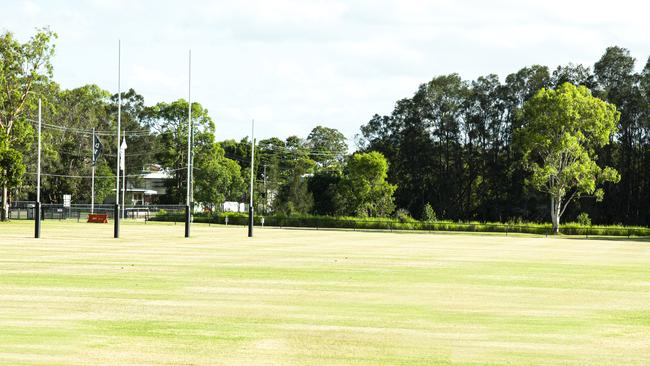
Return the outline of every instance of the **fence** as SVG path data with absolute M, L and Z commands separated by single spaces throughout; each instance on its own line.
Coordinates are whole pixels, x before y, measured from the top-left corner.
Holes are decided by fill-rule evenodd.
M 85 221 L 92 210 L 90 204 L 73 204 L 66 208 L 61 204 L 41 204 L 42 214 L 41 216 L 43 220 L 66 220 L 70 219 L 80 221 Z M 124 218 L 146 221 L 153 217 L 162 213 L 168 213 L 179 214 L 184 213 L 185 206 L 175 205 L 148 205 L 144 206 L 126 206 L 124 209 Z M 9 219 L 14 220 L 33 220 L 35 204 L 32 202 L 21 201 L 13 203 L 9 210 Z M 99 214 L 106 214 L 110 220 L 114 218 L 114 205 L 110 204 L 96 204 L 94 207 L 94 213 Z
M 412 221 L 402 222 L 395 219 L 374 219 L 342 218 L 322 216 L 264 216 L 256 215 L 254 221 L 256 226 L 264 226 L 286 228 L 336 229 L 391 231 L 412 231 L 431 232 L 435 231 L 462 232 L 501 233 L 507 235 L 514 233 L 522 233 L 549 236 L 552 232 L 551 224 L 518 224 L 439 221 L 435 222 Z M 125 218 L 145 221 L 184 222 L 185 205 L 149 205 L 147 206 L 126 206 L 125 211 Z M 570 223 L 561 226 L 561 233 L 566 235 L 595 236 L 643 237 L 650 237 L 650 228 L 640 227 L 608 226 L 584 226 Z M 42 204 L 42 219 L 47 220 L 68 220 L 85 221 L 91 210 L 89 204 L 75 204 L 68 207 L 58 204 Z M 193 222 L 198 223 L 234 225 L 248 225 L 247 215 L 227 213 L 200 214 L 193 215 Z M 10 209 L 9 219 L 34 219 L 34 202 L 16 202 Z M 114 215 L 114 205 L 95 205 L 95 213 L 105 214 L 112 220 Z

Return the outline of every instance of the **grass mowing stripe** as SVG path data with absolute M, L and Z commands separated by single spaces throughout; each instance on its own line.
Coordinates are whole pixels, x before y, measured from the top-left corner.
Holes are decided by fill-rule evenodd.
M 650 242 L 626 240 L 610 241 L 555 238 L 393 233 L 258 229 L 254 239 L 247 239 L 244 227 L 194 225 L 190 239 L 183 239 L 182 225 L 124 223 L 121 240 L 114 240 L 109 225 L 45 221 L 42 240 L 29 239 L 33 228 L 28 221 L 0 225 L 0 364 L 96 364 L 349 365 L 608 365 L 612 364 L 643 365 L 650 363 Z

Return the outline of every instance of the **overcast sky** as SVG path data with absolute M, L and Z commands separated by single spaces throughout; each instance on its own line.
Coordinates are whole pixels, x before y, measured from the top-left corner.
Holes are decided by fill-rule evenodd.
M 305 135 L 318 124 L 338 128 L 350 139 L 374 113 L 389 114 L 398 99 L 411 96 L 419 85 L 437 75 L 456 72 L 466 79 L 495 72 L 502 77 L 525 66 L 537 63 L 553 67 L 571 62 L 592 65 L 610 44 L 629 48 L 641 68 L 650 54 L 650 5 L 642 1 L 575 1 L 569 0 L 521 1 L 427 1 L 335 0 L 317 1 L 259 0 L 237 1 L 142 1 L 102 0 L 80 1 L 25 1 L 1 0 L 0 29 L 13 31 L 24 42 L 37 27 L 50 26 L 59 36 L 54 64 L 56 80 L 66 89 L 93 83 L 112 92 L 117 92 L 117 43 L 122 40 L 122 89 L 133 88 L 144 96 L 147 105 L 187 97 L 187 52 L 193 49 L 192 98 L 207 107 L 217 126 L 217 139 L 240 138 L 249 134 L 251 118 L 256 120 L 257 137 Z

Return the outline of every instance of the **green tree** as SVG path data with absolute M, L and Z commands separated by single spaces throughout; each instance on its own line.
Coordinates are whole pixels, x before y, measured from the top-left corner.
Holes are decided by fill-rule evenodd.
M 227 199 L 235 199 L 243 193 L 243 181 L 238 165 L 233 161 L 225 157 L 223 148 L 215 140 L 215 126 L 207 111 L 198 103 L 192 103 L 193 135 L 193 172 L 194 201 L 200 203 L 208 209 L 213 209 Z M 158 146 L 155 156 L 160 163 L 167 168 L 173 169 L 174 179 L 167 181 L 167 195 L 162 199 L 167 203 L 185 203 L 187 182 L 187 145 L 188 129 L 187 122 L 188 102 L 181 99 L 170 103 L 160 103 L 148 109 L 147 113 L 150 125 L 153 130 L 158 132 Z
M 188 115 L 188 102 L 182 99 L 170 103 L 162 102 L 148 108 L 146 112 L 149 126 L 157 133 L 157 146 L 155 158 L 164 167 L 172 170 L 174 178 L 166 182 L 167 194 L 161 198 L 162 203 L 175 204 L 183 204 L 186 200 L 187 174 L 188 157 L 187 153 L 188 125 L 187 121 Z M 192 103 L 192 110 L 193 125 L 195 140 L 200 140 L 200 133 L 214 134 L 215 126 L 207 111 L 198 103 Z M 194 160 L 201 160 L 195 154 Z
M 91 170 L 92 135 L 89 130 L 93 127 L 102 131 L 111 131 L 108 114 L 110 93 L 94 85 L 86 85 L 78 88 L 67 90 L 60 90 L 57 85 L 53 85 L 49 90 L 47 102 L 43 106 L 43 120 L 50 125 L 60 126 L 56 128 L 44 127 L 42 131 L 42 171 L 55 176 L 44 176 L 41 183 L 42 195 L 48 202 L 61 202 L 63 194 L 71 194 L 74 202 L 90 202 L 91 188 L 91 180 L 65 176 L 90 176 Z M 97 167 L 97 176 L 103 176 L 114 175 L 111 170 L 105 171 L 103 167 L 108 168 L 114 161 L 109 159 L 111 147 L 115 145 L 115 140 L 108 140 L 106 135 L 98 136 L 104 143 L 106 150 Z M 96 194 L 100 192 L 102 184 L 112 182 L 114 187 L 114 180 L 104 178 L 96 179 Z M 30 149 L 27 153 L 34 164 L 36 160 L 36 149 Z M 96 202 L 101 203 L 104 199 L 97 199 L 96 195 Z M 99 170 L 103 170 L 103 174 L 98 174 Z
M 648 193 L 644 188 L 644 179 L 647 183 L 649 176 L 643 162 L 643 152 L 644 138 L 649 130 L 644 130 L 643 125 L 648 122 L 643 115 L 643 110 L 647 105 L 643 93 L 643 87 L 639 85 L 643 77 L 635 72 L 635 60 L 626 49 L 619 47 L 608 47 L 600 60 L 594 64 L 594 71 L 597 84 L 594 90 L 595 95 L 610 103 L 615 104 L 621 115 L 614 144 L 605 147 L 600 154 L 606 163 L 617 169 L 621 176 L 620 184 L 606 187 L 608 195 L 603 204 L 603 211 L 614 214 L 612 218 L 623 222 L 638 224 L 641 220 L 640 216 L 647 215 L 648 201 L 643 202 L 643 197 Z
M 362 217 L 381 217 L 389 215 L 395 208 L 393 196 L 397 186 L 390 184 L 386 181 L 388 169 L 388 163 L 386 159 L 381 153 L 375 151 L 355 154 L 349 159 L 342 179 L 337 188 L 337 202 L 339 215 L 356 215 Z
M 0 149 L 0 184 L 5 187 L 14 187 L 19 185 L 25 172 L 25 166 L 23 163 L 23 157 L 21 153 L 14 149 Z
M 38 97 L 31 93 L 39 84 L 47 84 L 52 75 L 51 59 L 54 53 L 54 46 L 51 42 L 57 35 L 48 29 L 40 29 L 27 43 L 20 43 L 10 31 L 0 34 L 0 86 L 0 150 L 5 158 L 2 162 L 12 165 L 0 166 L 0 171 L 5 173 L 12 172 L 20 173 L 25 171 L 20 152 L 16 151 L 23 145 L 30 143 L 33 129 L 26 118 L 26 112 L 35 108 Z M 13 177 L 6 176 L 2 178 L 2 200 L 3 206 L 0 212 L 0 220 L 6 220 L 8 216 L 8 210 L 9 190 L 20 180 Z
M 592 96 L 591 92 L 584 86 L 577 87 L 566 82 L 556 90 L 543 88 L 525 103 L 522 113 L 524 126 L 517 131 L 517 141 L 523 153 L 523 163 L 532 173 L 529 183 L 535 188 L 550 195 L 551 205 L 551 216 L 554 233 L 558 233 L 562 214 L 573 200 L 586 195 L 594 196 L 601 201 L 604 193 L 597 185 L 604 182 L 617 182 L 620 178 L 617 171 L 609 167 L 601 168 L 597 163 L 595 149 L 607 145 L 615 132 L 619 116 L 615 106 Z
M 583 85 L 589 88 L 594 87 L 595 83 L 594 76 L 591 72 L 590 68 L 582 66 L 581 64 L 575 65 L 571 63 L 565 66 L 559 66 L 553 71 L 550 82 L 553 86 L 557 87 L 567 82 L 576 85 Z
M 122 103 L 121 114 L 121 119 L 122 137 L 126 138 L 128 148 L 125 154 L 125 158 L 127 182 L 135 186 L 142 183 L 140 179 L 137 175 L 141 174 L 146 166 L 153 162 L 155 152 L 159 150 L 159 146 L 156 146 L 155 130 L 152 130 L 148 124 L 150 110 L 144 105 L 144 97 L 132 89 L 122 93 L 121 99 Z M 108 114 L 113 122 L 110 126 L 116 135 L 117 124 L 118 94 L 113 94 L 110 99 Z M 116 168 L 115 160 L 117 152 L 118 144 L 109 138 L 107 146 L 111 149 L 111 155 L 106 157 L 114 159 L 108 163 L 110 167 Z
M 261 206 L 259 206 L 264 214 L 271 212 L 275 209 L 274 204 L 277 203 L 276 197 L 282 184 L 286 183 L 284 178 L 282 164 L 286 147 L 284 141 L 276 137 L 260 140 L 257 145 L 256 155 L 256 159 L 259 159 L 259 165 L 257 170 L 258 176 L 257 182 L 260 189 Z
M 227 200 L 237 200 L 243 195 L 245 188 L 245 184 L 241 173 L 240 166 L 234 161 L 224 156 L 224 151 L 220 145 L 215 142 L 213 133 L 204 132 L 196 135 L 194 146 L 194 195 L 195 201 L 200 203 L 209 210 L 213 210 Z
M 422 211 L 423 211 L 422 216 L 422 221 L 429 222 L 433 222 L 437 220 L 437 217 L 435 212 L 431 205 L 428 203 L 426 203 Z
M 437 76 L 427 83 L 420 86 L 412 98 L 399 100 L 390 118 L 375 116 L 366 126 L 362 127 L 362 133 L 368 141 L 366 151 L 374 150 L 382 153 L 390 163 L 391 170 L 388 178 L 391 183 L 399 185 L 394 196 L 398 206 L 420 216 L 423 205 L 427 202 L 433 202 L 439 210 L 455 218 L 461 215 L 463 198 L 463 187 L 470 180 L 463 176 L 469 171 L 463 164 L 463 121 L 468 108 L 469 85 L 456 74 Z
M 284 148 L 281 152 L 280 169 L 281 174 L 280 177 L 281 183 L 278 194 L 275 199 L 274 206 L 281 212 L 288 214 L 301 214 L 308 213 L 313 207 L 314 200 L 312 195 L 308 188 L 308 180 L 314 170 L 316 163 L 310 158 L 308 146 L 305 140 L 295 136 L 291 136 L 286 139 Z
M 305 176 L 297 175 L 293 175 L 290 180 L 281 187 L 276 199 L 275 205 L 278 211 L 287 215 L 302 214 L 306 214 L 312 210 L 314 203 L 314 198 L 308 187 L 308 181 Z
M 104 202 L 110 196 L 114 196 L 115 182 L 115 178 L 110 178 L 114 176 L 112 169 L 109 167 L 109 163 L 100 159 L 100 161 L 96 167 L 96 175 L 100 177 L 110 177 L 108 178 L 95 179 L 95 202 L 100 203 Z
M 317 126 L 309 133 L 307 140 L 307 146 L 310 150 L 310 158 L 315 161 L 319 168 L 324 169 L 339 169 L 347 153 L 348 148 L 345 137 L 341 132 L 336 129 L 321 126 Z
M 336 214 L 336 188 L 342 177 L 342 172 L 337 170 L 324 170 L 316 172 L 313 176 L 309 178 L 308 185 L 309 191 L 313 197 L 314 203 L 312 213 L 318 215 L 332 215 Z

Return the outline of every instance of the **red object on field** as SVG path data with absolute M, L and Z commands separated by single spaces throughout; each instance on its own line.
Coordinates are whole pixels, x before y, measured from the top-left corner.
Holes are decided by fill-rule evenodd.
M 88 223 L 108 223 L 108 216 L 105 214 L 89 214 L 88 217 Z

